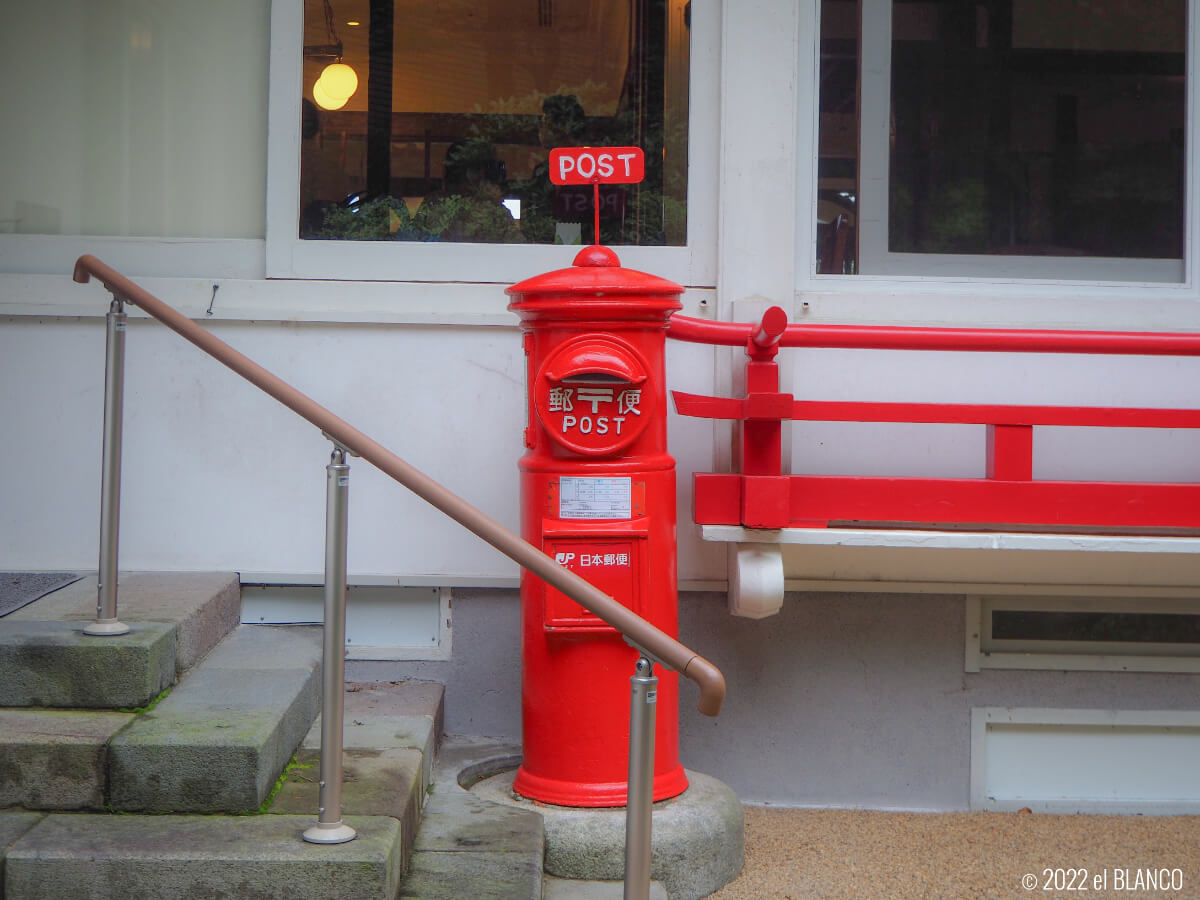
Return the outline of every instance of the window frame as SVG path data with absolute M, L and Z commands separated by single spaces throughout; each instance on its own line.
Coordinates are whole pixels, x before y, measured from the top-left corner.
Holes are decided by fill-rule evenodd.
M 966 599 L 965 672 L 979 672 L 985 669 L 1133 672 L 1200 673 L 1200 644 L 1179 644 L 995 640 L 991 636 L 991 612 L 998 610 L 1027 610 L 1090 613 L 1127 613 L 1200 614 L 1200 602 L 1191 596 L 1024 596 L 970 595 Z
M 266 278 L 291 279 L 415 282 L 514 283 L 534 273 L 569 266 L 575 251 L 569 247 L 542 245 L 302 240 L 298 236 L 302 82 L 303 0 L 274 0 L 271 9 L 268 118 L 268 161 L 265 263 Z M 709 187 L 717 178 L 717 102 L 719 68 L 715 63 L 719 43 L 718 0 L 701 0 L 692 14 L 689 85 L 688 190 L 688 243 L 682 247 L 616 246 L 623 267 L 647 270 L 690 287 L 715 285 L 717 212 L 716 197 Z
M 982 254 L 952 254 L 893 252 L 888 249 L 890 180 L 889 138 L 891 97 L 892 15 L 893 0 L 863 0 L 863 22 L 871 22 L 875 27 L 862 29 L 860 58 L 873 60 L 871 79 L 861 78 L 859 143 L 860 173 L 858 201 L 859 261 L 870 267 L 868 275 L 959 276 L 981 279 L 1000 279 L 1016 277 L 1062 282 L 1142 282 L 1176 284 L 1184 283 L 1192 243 L 1185 238 L 1185 258 L 1181 260 L 1136 258 L 997 256 Z M 1190 47 L 1187 60 L 1188 98 L 1193 74 Z M 1191 221 L 1189 208 L 1185 208 L 1185 221 Z M 1192 196 L 1188 190 L 1185 207 Z
M 1186 151 L 1183 281 L 1149 282 L 1129 278 L 1127 261 L 1095 258 L 1093 277 L 1051 277 L 1043 271 L 1028 279 L 1002 272 L 968 275 L 943 269 L 920 275 L 890 273 L 845 275 L 819 274 L 815 272 L 818 144 L 820 116 L 817 100 L 820 71 L 820 0 L 807 0 L 801 9 L 796 68 L 797 85 L 796 162 L 798 196 L 795 229 L 794 293 L 795 317 L 810 321 L 958 325 L 997 327 L 1041 327 L 1128 330 L 1200 330 L 1200 297 L 1195 276 L 1195 262 L 1200 256 L 1200 209 L 1195 196 L 1200 162 L 1200 141 L 1192 141 Z M 1200 51 L 1200 1 L 1189 0 L 1188 13 L 1186 110 L 1189 123 L 1200 121 L 1195 65 Z M 890 77 L 890 50 L 887 60 L 870 60 L 865 68 L 885 84 Z M 932 254 L 890 254 L 897 257 L 936 257 Z M 863 0 L 868 7 L 888 0 Z M 886 143 L 878 150 L 886 159 Z M 1033 257 L 1009 257 L 1023 262 Z

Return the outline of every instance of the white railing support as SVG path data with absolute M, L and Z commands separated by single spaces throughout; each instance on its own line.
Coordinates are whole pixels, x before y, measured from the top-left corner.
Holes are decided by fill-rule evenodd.
M 652 818 L 655 721 L 658 681 L 651 660 L 643 656 L 637 660 L 635 673 L 631 678 L 630 727 L 626 827 L 624 900 L 649 900 L 652 848 Z
M 342 822 L 344 696 L 344 676 L 347 576 L 347 543 L 349 468 L 344 450 L 339 446 L 332 452 L 330 464 L 326 468 L 327 496 L 322 682 L 322 715 L 318 822 L 303 832 L 304 840 L 311 843 L 336 844 L 348 842 L 357 836 L 356 830 Z
M 100 527 L 100 541 L 96 620 L 83 627 L 84 634 L 96 636 L 114 636 L 128 633 L 131 627 L 119 621 L 117 611 L 118 587 L 118 548 L 121 470 L 124 368 L 126 316 L 121 298 L 115 292 L 106 320 L 106 349 L 105 366 Z

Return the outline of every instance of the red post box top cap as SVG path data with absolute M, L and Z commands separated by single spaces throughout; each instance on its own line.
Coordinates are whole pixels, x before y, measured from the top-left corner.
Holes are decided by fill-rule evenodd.
M 618 256 L 611 248 L 600 245 L 591 245 L 580 250 L 573 261 L 573 266 L 605 266 L 620 267 L 620 262 Z
M 608 295 L 679 295 L 685 289 L 677 283 L 643 272 L 622 268 L 616 253 L 610 248 L 599 245 L 592 245 L 579 250 L 571 267 L 557 270 L 534 276 L 510 287 L 505 291 L 517 300 L 524 296 L 539 294 L 562 294 L 594 297 Z

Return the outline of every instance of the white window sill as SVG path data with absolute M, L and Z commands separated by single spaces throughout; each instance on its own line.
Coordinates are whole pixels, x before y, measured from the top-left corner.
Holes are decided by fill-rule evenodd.
M 507 309 L 506 285 L 461 283 L 341 282 L 223 278 L 140 276 L 129 274 L 135 282 L 188 317 L 201 321 L 270 321 L 302 323 L 393 324 L 518 327 L 518 318 Z M 0 316 L 63 317 L 104 317 L 111 298 L 96 281 L 83 286 L 73 283 L 69 275 L 36 275 L 0 274 Z M 683 297 L 686 313 L 696 315 L 711 304 L 712 290 L 688 290 Z M 132 319 L 143 316 L 135 307 L 127 308 Z
M 783 590 L 1027 593 L 1093 593 L 1104 586 L 1119 587 L 1125 595 L 1145 593 L 1160 596 L 1186 595 L 1200 585 L 1200 538 L 1032 533 L 950 532 L 909 530 L 820 528 L 752 529 L 736 526 L 700 525 L 703 540 L 777 551 L 782 561 Z

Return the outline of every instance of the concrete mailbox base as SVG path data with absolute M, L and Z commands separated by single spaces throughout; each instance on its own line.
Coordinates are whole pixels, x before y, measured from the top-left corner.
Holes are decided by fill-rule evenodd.
M 743 863 L 744 830 L 742 805 L 732 790 L 720 780 L 688 770 L 689 788 L 676 798 L 654 804 L 653 818 L 651 878 L 664 886 L 671 900 L 700 900 L 733 880 L 741 871 Z M 545 873 L 561 878 L 591 881 L 619 881 L 624 875 L 625 808 L 589 809 L 552 806 L 517 797 L 512 790 L 514 771 L 510 769 L 475 783 L 470 790 L 482 799 L 538 813 L 543 817 L 545 832 Z

